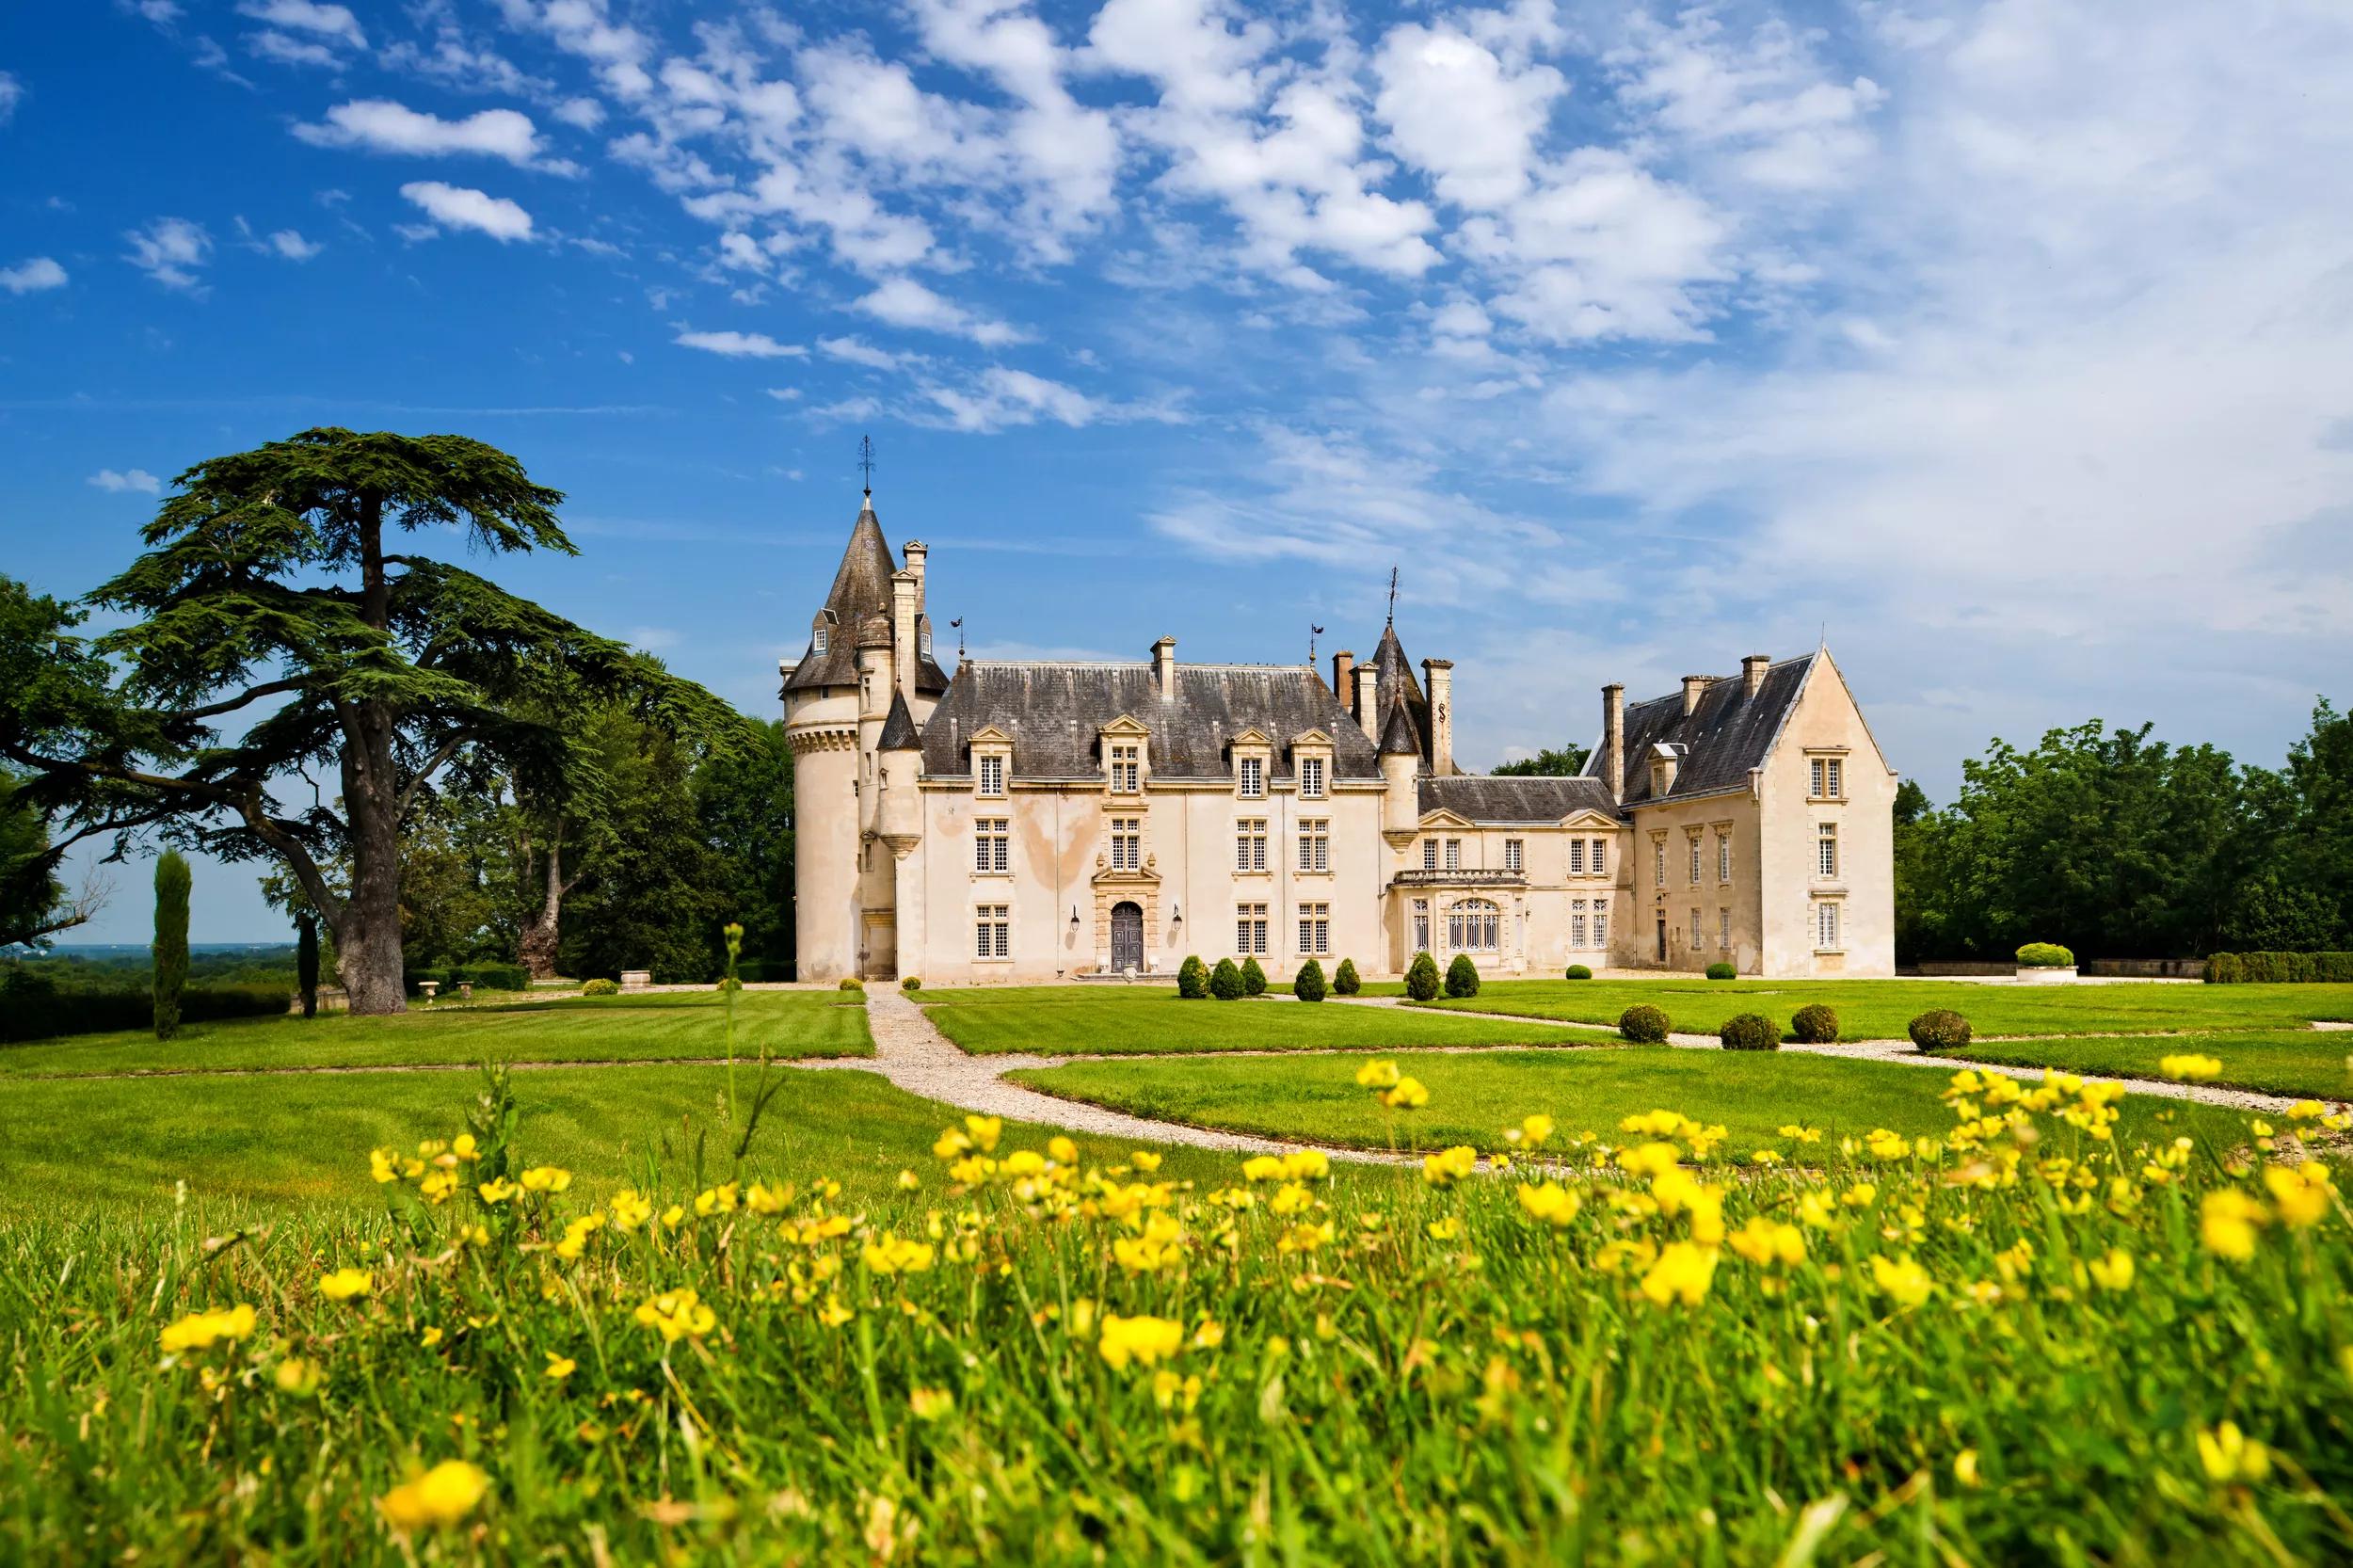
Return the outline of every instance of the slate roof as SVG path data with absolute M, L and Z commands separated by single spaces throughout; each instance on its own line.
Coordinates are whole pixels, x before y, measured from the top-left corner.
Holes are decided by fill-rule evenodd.
M 1402 703 L 1412 726 L 1417 750 L 1426 760 L 1432 758 L 1430 705 L 1391 622 L 1385 627 L 1370 662 L 1376 669 L 1376 700 L 1385 713 L 1393 705 Z M 1386 719 L 1381 726 L 1385 739 Z
M 1817 654 L 1770 664 L 1756 697 L 1748 697 L 1740 676 L 1717 678 L 1703 695 L 1693 713 L 1684 714 L 1682 692 L 1628 706 L 1625 718 L 1625 807 L 1651 802 L 1650 759 L 1653 747 L 1663 743 L 1683 748 L 1673 785 L 1666 798 L 1673 799 L 1744 786 L 1751 769 L 1761 766 L 1805 684 Z M 1603 751 L 1597 744 L 1582 776 L 1598 779 Z
M 862 505 L 834 581 L 822 608 L 832 615 L 827 651 L 816 654 L 813 632 L 808 648 L 783 690 L 799 690 L 856 684 L 856 644 L 868 617 L 881 616 L 887 627 L 892 607 L 891 578 L 897 568 L 869 496 Z M 929 696 L 946 690 L 948 678 L 929 654 L 918 653 L 916 689 Z M 919 618 L 919 648 L 921 627 L 928 624 L 928 616 Z
M 1101 773 L 1101 728 L 1126 714 L 1148 728 L 1148 773 L 1157 777 L 1215 778 L 1231 776 L 1231 738 L 1255 727 L 1272 742 L 1271 770 L 1277 778 L 1291 773 L 1290 741 L 1305 730 L 1320 730 L 1332 739 L 1334 778 L 1377 779 L 1380 776 L 1374 746 L 1313 668 L 1280 665 L 1179 664 L 1174 700 L 1161 700 L 1151 662 L 1088 664 L 969 661 L 963 663 L 922 730 L 925 776 L 964 776 L 970 772 L 969 737 L 992 724 L 1013 737 L 1013 776 L 1017 778 L 1076 778 Z
M 1379 755 L 1420 755 L 1421 747 L 1408 707 L 1404 703 L 1385 704 L 1389 714 L 1384 726 L 1378 749 Z
M 1555 823 L 1576 811 L 1590 809 L 1614 816 L 1617 810 L 1603 781 L 1595 777 L 1451 776 L 1422 777 L 1418 782 L 1418 812 L 1446 809 L 1475 823 Z
M 877 743 L 877 750 L 884 752 L 920 749 L 920 739 L 903 690 L 894 690 L 892 703 Z

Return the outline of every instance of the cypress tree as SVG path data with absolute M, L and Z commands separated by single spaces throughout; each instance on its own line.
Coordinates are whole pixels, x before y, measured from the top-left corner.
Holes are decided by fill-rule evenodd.
M 316 916 L 306 913 L 297 918 L 297 973 L 302 1013 L 306 1019 L 315 1017 L 320 967 L 319 941 Z
M 189 967 L 188 930 L 191 874 L 187 861 L 176 851 L 168 850 L 158 858 L 155 873 L 154 937 L 152 952 L 153 977 L 153 1024 L 157 1039 L 171 1040 L 179 1031 L 183 1000 Z

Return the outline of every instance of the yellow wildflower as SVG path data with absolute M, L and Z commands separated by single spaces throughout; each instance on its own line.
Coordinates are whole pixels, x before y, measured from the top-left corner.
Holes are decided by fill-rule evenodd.
M 378 1507 L 391 1527 L 401 1531 L 454 1525 L 472 1512 L 488 1491 L 489 1480 L 486 1473 L 467 1462 L 452 1460 L 437 1464 L 414 1480 L 394 1488 L 378 1500 Z
M 1449 1215 L 1427 1224 L 1424 1229 L 1431 1240 L 1442 1242 L 1451 1241 L 1461 1238 L 1465 1230 L 1459 1215 Z
M 290 1357 L 279 1363 L 273 1373 L 274 1384 L 280 1392 L 296 1398 L 308 1398 L 314 1394 L 320 1384 L 322 1375 L 317 1363 L 300 1358 Z
M 1328 1176 L 1330 1169 L 1329 1157 L 1321 1151 L 1315 1149 L 1301 1149 L 1291 1151 L 1283 1157 L 1283 1176 L 1292 1182 L 1320 1180 Z
M 503 1177 L 477 1184 L 477 1193 L 485 1204 L 494 1206 L 507 1202 L 520 1190 L 516 1183 Z
M 1977 1449 L 1966 1448 L 1960 1451 L 1955 1457 L 1952 1467 L 1955 1480 L 1961 1486 L 1972 1489 L 1978 1487 L 1981 1483 Z
M 241 1304 L 232 1308 L 207 1310 L 185 1316 L 161 1332 L 160 1348 L 167 1353 L 207 1349 L 222 1341 L 239 1341 L 250 1336 L 257 1321 L 254 1310 L 249 1304 Z
M 544 1376 L 551 1380 L 560 1381 L 568 1377 L 577 1369 L 576 1360 L 551 1352 L 546 1353 L 547 1364 L 544 1369 Z
M 910 1390 L 909 1400 L 910 1410 L 918 1419 L 927 1422 L 937 1421 L 953 1413 L 955 1401 L 952 1393 L 944 1389 L 919 1386 Z
M 2262 1205 L 2236 1188 L 2226 1188 L 2205 1195 L 2201 1207 L 2201 1238 L 2207 1251 L 2230 1260 L 2244 1261 L 2254 1256 L 2257 1227 L 2268 1218 Z
M 2092 1279 L 2104 1291 L 2121 1292 L 2130 1288 L 2135 1276 L 2136 1266 L 2133 1255 L 2121 1248 L 2111 1248 L 2105 1257 L 2095 1257 L 2089 1260 L 2088 1269 Z
M 1162 1162 L 1162 1156 L 1156 1152 L 1142 1150 L 1131 1151 L 1129 1162 L 1136 1171 L 1148 1175 L 1157 1171 Z
M 1797 1226 L 1753 1215 L 1743 1227 L 1727 1238 L 1732 1249 L 1750 1263 L 1767 1267 L 1776 1262 L 1793 1266 L 1805 1261 L 1806 1249 L 1802 1235 Z
M 1715 1249 L 1679 1240 L 1665 1247 L 1641 1283 L 1641 1293 L 1661 1309 L 1678 1301 L 1686 1306 L 1696 1306 L 1708 1293 L 1718 1256 Z
M 428 1325 L 420 1333 L 420 1343 L 424 1348 L 430 1349 L 439 1345 L 444 1336 L 444 1331 L 438 1326 Z
M 880 1239 L 866 1242 L 861 1250 L 861 1259 L 868 1272 L 880 1274 L 928 1272 L 933 1265 L 936 1250 L 930 1243 L 900 1239 L 893 1233 L 886 1231 Z
M 1885 1255 L 1873 1255 L 1872 1261 L 1874 1282 L 1879 1289 L 1893 1298 L 1901 1306 L 1909 1308 L 1920 1306 L 1927 1301 L 1932 1288 L 1932 1281 L 1927 1271 L 1909 1256 L 1892 1259 Z
M 1242 1166 L 1242 1174 L 1246 1181 L 1257 1182 L 1274 1181 L 1282 1179 L 1284 1172 L 1283 1160 L 1278 1157 L 1262 1155 L 1247 1160 Z
M 1001 1118 L 966 1115 L 965 1128 L 972 1146 L 984 1154 L 994 1154 L 1001 1136 L 1002 1127 Z
M 372 1177 L 378 1183 L 391 1183 L 402 1179 L 401 1158 L 398 1150 L 388 1147 L 378 1147 L 372 1150 L 370 1158 Z
M 373 1288 L 372 1276 L 367 1271 L 345 1267 L 331 1272 L 322 1276 L 316 1287 L 320 1295 L 330 1301 L 345 1301 L 369 1294 Z
M 1398 1083 L 1401 1077 L 1396 1063 L 1388 1060 L 1375 1060 L 1365 1063 L 1356 1073 L 1355 1081 L 1361 1087 L 1378 1090 L 1386 1089 Z
M 1637 1176 L 1655 1176 L 1676 1166 L 1680 1160 L 1681 1150 L 1675 1144 L 1662 1142 L 1650 1142 L 1618 1152 L 1617 1162 L 1621 1170 Z
M 521 1185 L 524 1191 L 531 1192 L 560 1193 L 568 1190 L 571 1181 L 571 1172 L 559 1167 L 540 1166 L 525 1170 L 521 1176 Z
M 1506 1142 L 1514 1145 L 1539 1147 L 1550 1138 L 1556 1128 L 1554 1120 L 1548 1115 L 1538 1113 L 1525 1117 L 1517 1127 L 1505 1129 L 1503 1136 Z
M 1522 1208 L 1530 1219 L 1562 1228 L 1572 1223 L 1581 1207 L 1582 1199 L 1577 1192 L 1551 1182 L 1538 1186 L 1523 1183 L 1517 1188 L 1518 1199 Z
M 1080 1160 L 1080 1151 L 1075 1143 L 1066 1136 L 1057 1135 L 1049 1140 L 1047 1151 L 1048 1157 L 1057 1163 L 1067 1166 L 1076 1165 Z
M 1173 1370 L 1164 1368 L 1154 1375 L 1154 1394 L 1156 1404 L 1164 1412 L 1181 1405 L 1182 1412 L 1191 1413 L 1197 1404 L 1203 1386 L 1202 1379 L 1196 1374 L 1181 1377 Z
M 1474 1173 L 1478 1160 L 1477 1150 L 1469 1145 L 1458 1145 L 1424 1158 L 1422 1169 L 1423 1180 L 1433 1186 L 1447 1186 Z
M 2200 1082 L 2212 1080 L 2222 1072 L 2222 1064 L 2216 1058 L 2201 1054 L 2187 1053 L 2169 1055 L 2162 1058 L 2159 1064 L 2161 1072 L 2166 1078 L 2179 1081 Z
M 700 1301 L 697 1291 L 687 1288 L 660 1293 L 635 1309 L 634 1319 L 641 1325 L 656 1329 L 667 1344 L 683 1337 L 701 1337 L 715 1328 L 715 1315 L 711 1307 Z
M 1147 1367 L 1179 1352 L 1184 1343 L 1184 1326 L 1178 1321 L 1148 1316 L 1123 1317 L 1107 1313 L 1102 1320 L 1097 1351 L 1104 1362 L 1115 1370 L 1126 1370 L 1131 1363 Z
M 2302 1229 L 2318 1223 L 2327 1214 L 2332 1192 L 2328 1168 L 2315 1160 L 2295 1167 L 2274 1164 L 2265 1168 L 2263 1177 L 2279 1217 L 2290 1227 Z
M 1383 1104 L 1391 1109 L 1417 1109 L 1428 1105 L 1431 1094 L 1418 1080 L 1411 1077 L 1401 1077 L 1379 1096 Z
M 2267 1475 L 2271 1464 L 2268 1451 L 2261 1442 L 2245 1436 L 2234 1421 L 2224 1420 L 2212 1432 L 2200 1432 L 2196 1440 L 2201 1465 L 2209 1479 L 2217 1483 L 2260 1481 Z
M 631 1189 L 625 1188 L 615 1192 L 608 1205 L 615 1224 L 624 1232 L 633 1232 L 648 1223 L 654 1214 L 652 1199 Z

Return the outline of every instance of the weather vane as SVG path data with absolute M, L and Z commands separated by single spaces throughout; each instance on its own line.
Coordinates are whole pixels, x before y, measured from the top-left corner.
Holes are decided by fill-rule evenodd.
M 1393 565 L 1388 592 L 1388 600 L 1386 624 L 1393 626 L 1394 620 L 1394 610 L 1397 594 L 1398 581 L 1398 568 Z
M 870 435 L 862 436 L 859 445 L 857 465 L 862 471 L 864 491 L 871 495 L 873 465 L 873 444 Z
M 952 628 L 959 631 L 957 655 L 960 665 L 966 659 L 966 646 L 963 632 L 964 621 L 962 617 L 954 617 L 950 623 Z
M 1311 631 L 1309 653 L 1307 664 L 1312 669 L 1316 664 L 1316 640 L 1326 630 L 1323 626 L 1311 623 Z

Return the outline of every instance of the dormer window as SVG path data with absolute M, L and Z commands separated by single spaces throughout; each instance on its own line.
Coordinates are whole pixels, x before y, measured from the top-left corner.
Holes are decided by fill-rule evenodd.
M 1319 799 L 1325 795 L 1325 762 L 1323 758 L 1317 756 L 1301 758 L 1299 765 L 1299 792 L 1303 798 Z
M 829 630 L 821 626 L 815 629 L 813 638 L 813 651 L 817 654 L 824 654 L 828 651 L 829 642 Z
M 1262 798 L 1265 793 L 1265 760 L 1257 757 L 1245 757 L 1239 760 L 1239 794 L 1244 798 Z
M 922 655 L 929 657 L 933 650 L 933 634 L 930 627 L 926 625 L 920 629 L 919 635 L 920 647 Z
M 977 759 L 977 793 L 984 796 L 1000 796 L 1004 794 L 1004 760 L 1000 756 L 987 755 Z
M 1141 760 L 1141 747 L 1133 744 L 1115 744 L 1110 747 L 1109 786 L 1113 793 L 1134 793 L 1140 792 Z

